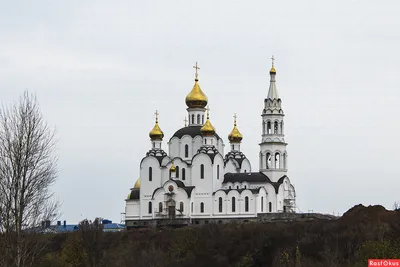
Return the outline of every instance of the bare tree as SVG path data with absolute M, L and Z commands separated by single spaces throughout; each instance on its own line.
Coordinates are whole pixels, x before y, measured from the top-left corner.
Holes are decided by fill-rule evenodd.
M 97 267 L 101 265 L 102 254 L 103 254 L 102 248 L 102 244 L 104 236 L 103 229 L 103 225 L 101 224 L 102 218 L 96 218 L 93 222 L 86 219 L 79 223 L 79 231 L 83 249 L 84 249 L 86 256 L 86 266 L 91 267 Z
M 35 96 L 29 95 L 26 91 L 18 102 L 9 107 L 2 107 L 0 111 L 0 240 L 0 252 L 3 263 L 0 259 L 0 266 L 30 266 L 43 248 L 36 231 L 43 221 L 53 220 L 58 208 L 58 202 L 53 200 L 53 195 L 50 190 L 56 180 L 57 174 L 56 167 L 57 159 L 54 154 L 55 150 L 55 143 L 54 132 L 43 119 Z

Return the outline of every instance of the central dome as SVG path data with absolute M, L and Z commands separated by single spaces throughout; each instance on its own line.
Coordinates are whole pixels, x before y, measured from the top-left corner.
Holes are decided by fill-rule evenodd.
M 186 100 L 186 105 L 190 108 L 205 108 L 208 102 L 208 98 L 207 97 L 201 89 L 198 83 L 198 79 L 195 79 L 195 83 L 191 91 L 186 97 L 185 102 Z

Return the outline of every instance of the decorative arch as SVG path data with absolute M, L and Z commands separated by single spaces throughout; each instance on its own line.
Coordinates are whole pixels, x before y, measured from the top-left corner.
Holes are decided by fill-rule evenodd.
M 218 210 L 221 214 L 223 210 L 223 201 L 222 197 L 219 197 L 218 202 L 218 204 L 219 210 Z
M 276 152 L 275 155 L 275 169 L 280 169 L 281 160 L 281 156 L 279 152 Z

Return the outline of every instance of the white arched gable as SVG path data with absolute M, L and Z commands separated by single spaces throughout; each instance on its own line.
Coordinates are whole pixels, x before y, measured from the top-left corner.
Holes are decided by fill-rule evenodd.
M 241 172 L 251 172 L 251 166 L 250 161 L 246 158 L 245 158 L 242 163 L 241 168 Z

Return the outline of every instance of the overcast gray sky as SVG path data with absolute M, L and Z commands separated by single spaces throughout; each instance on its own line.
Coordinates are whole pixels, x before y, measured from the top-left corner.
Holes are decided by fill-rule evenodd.
M 211 1 L 101 1 L 14 1 L 0 0 L 0 102 L 7 104 L 18 99 L 25 89 L 36 94 L 46 120 L 57 129 L 60 175 L 54 189 L 58 198 L 63 202 L 61 219 L 73 223 L 85 218 L 103 217 L 118 221 L 124 209 L 124 200 L 139 175 L 139 162 L 150 148 L 148 133 L 153 126 L 156 108 L 160 113 L 160 125 L 166 136 L 164 146 L 174 132 L 183 126 L 186 113 L 185 97 L 193 86 L 194 62 L 199 61 L 200 86 L 209 98 L 212 122 L 227 145 L 227 136 L 231 130 L 233 113 L 238 112 L 238 128 L 244 136 L 242 150 L 251 161 L 253 170 L 257 171 L 263 102 L 268 92 L 270 60 L 272 54 L 276 57 L 277 87 L 283 102 L 288 149 L 289 176 L 297 189 L 297 205 L 301 211 L 344 212 L 355 204 L 381 204 L 390 209 L 399 198 L 400 104 L 400 32 L 399 1 L 345 0 L 323 1 Z

